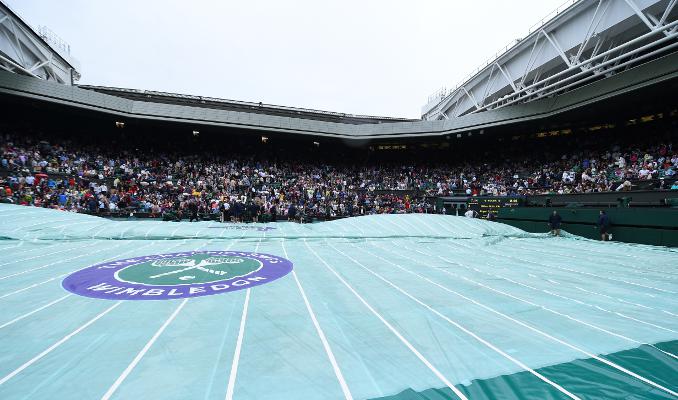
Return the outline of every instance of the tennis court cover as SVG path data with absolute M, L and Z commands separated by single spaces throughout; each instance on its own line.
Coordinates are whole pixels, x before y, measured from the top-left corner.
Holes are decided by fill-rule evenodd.
M 676 399 L 678 386 L 678 252 L 674 249 L 609 242 L 603 243 L 572 236 L 553 238 L 543 234 L 530 234 L 502 224 L 451 216 L 429 215 L 378 215 L 311 224 L 221 224 L 214 222 L 115 221 L 45 209 L 0 205 L 0 399 L 380 399 L 384 400 L 501 399 Z

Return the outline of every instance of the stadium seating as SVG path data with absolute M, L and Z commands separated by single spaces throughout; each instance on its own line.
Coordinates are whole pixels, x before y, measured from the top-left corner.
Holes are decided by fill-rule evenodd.
M 225 156 L 212 154 L 168 153 L 133 152 L 126 147 L 103 149 L 79 140 L 55 138 L 48 132 L 23 132 L 5 127 L 2 138 L 0 174 L 0 202 L 66 209 L 73 211 L 123 216 L 133 212 L 139 216 L 160 217 L 170 220 L 185 218 L 194 213 L 204 219 L 216 219 L 223 212 L 226 218 L 246 221 L 282 218 L 304 219 L 317 218 L 325 219 L 379 213 L 434 213 L 434 197 L 454 195 L 481 196 L 521 196 L 552 193 L 558 194 L 663 189 L 678 189 L 676 181 L 678 156 L 671 143 L 672 132 L 654 137 L 654 142 L 648 144 L 636 139 L 610 142 L 610 136 L 556 138 L 546 142 L 515 142 L 504 145 L 502 153 L 485 151 L 445 162 L 417 162 L 405 159 L 402 163 L 382 163 L 378 161 L 353 164 L 284 159 L 270 161 L 257 154 L 235 153 Z M 288 216 L 291 205 L 295 210 Z

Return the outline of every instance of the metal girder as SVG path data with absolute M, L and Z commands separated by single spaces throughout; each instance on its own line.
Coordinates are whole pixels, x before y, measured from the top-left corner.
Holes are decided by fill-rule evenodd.
M 611 72 L 617 69 L 621 66 L 629 65 L 629 61 L 622 62 L 624 58 L 638 54 L 652 47 L 656 43 L 651 43 L 628 52 L 615 55 L 610 57 L 605 61 L 596 65 L 595 71 L 589 71 L 585 70 L 581 72 L 558 81 L 548 84 L 548 81 L 554 81 L 553 76 L 547 78 L 539 83 L 545 83 L 547 84 L 524 97 L 530 97 L 537 94 L 541 94 L 541 97 L 551 94 L 587 81 L 604 72 Z M 642 60 L 662 52 L 674 49 L 678 46 L 678 34 L 675 33 L 665 38 L 670 44 L 664 47 L 636 58 L 635 60 Z M 564 87 L 554 88 L 563 83 L 571 81 L 578 78 L 583 78 L 578 81 L 569 84 Z M 525 99 L 518 98 L 501 105 L 504 106 L 513 104 Z M 608 52 L 619 49 L 616 47 L 595 57 L 596 58 L 602 55 L 609 56 Z M 670 27 L 678 25 L 678 21 L 675 21 Z M 584 77 L 588 71 L 593 73 L 587 77 Z M 589 60 L 585 63 L 593 63 L 593 60 Z M 482 107 L 472 112 L 481 111 Z M 559 72 L 558 76 L 565 75 Z M 546 92 L 545 91 L 553 88 L 553 90 Z M 567 69 L 565 72 L 571 72 Z
M 672 10 L 678 2 L 678 0 L 670 0 L 668 5 L 659 21 L 658 21 L 657 25 L 662 26 L 664 25 L 668 16 Z
M 488 94 L 492 85 L 493 85 L 497 78 L 498 74 L 494 74 L 494 66 L 487 78 L 484 91 L 482 96 L 483 102 L 488 98 Z
M 596 31 L 612 0 L 599 0 L 590 22 L 586 33 L 585 38 L 580 45 L 578 50 L 572 61 L 574 64 L 579 62 L 583 52 L 586 48 L 593 37 Z M 600 9 L 604 2 L 605 5 L 604 8 Z
M 462 85 L 462 89 L 470 99 L 474 105 L 475 105 L 476 109 L 480 109 L 480 105 L 479 104 L 476 100 L 474 96 L 464 87 Z
M 533 46 L 532 46 L 530 54 L 522 77 L 518 86 L 518 87 L 523 88 L 526 80 L 534 65 L 537 59 L 540 55 L 543 49 L 545 41 L 541 40 L 540 42 L 541 37 L 536 34 Z M 539 42 L 539 49 L 535 52 L 536 48 Z
M 546 31 L 542 29 L 541 33 L 553 47 L 561 58 L 562 58 L 566 65 L 571 66 L 572 64 L 565 53 L 562 49 L 562 48 L 557 42 L 555 38 L 556 37 L 551 37 Z
M 495 64 L 497 68 L 507 81 L 513 89 L 515 93 L 516 90 L 517 92 L 517 88 L 514 82 L 503 68 L 497 63 L 495 63 Z
M 491 61 L 436 104 L 427 105 L 423 110 L 423 119 L 438 119 L 442 112 L 449 118 L 534 100 L 540 97 L 553 95 L 575 87 L 602 75 L 607 76 L 628 68 L 653 56 L 661 55 L 674 48 L 678 40 L 678 25 L 674 17 L 677 0 L 579 0 L 557 16 L 535 29 L 525 38 Z
M 634 12 L 641 20 L 650 30 L 654 30 L 655 26 L 647 17 L 638 7 L 633 0 L 625 0 L 625 1 L 631 8 Z
M 0 1 L 0 68 L 12 72 L 69 85 L 80 77 L 78 62 L 67 54 L 67 48 L 59 49 L 54 39 L 33 29 L 6 5 Z
M 670 0 L 661 18 L 659 19 L 650 14 L 646 14 L 637 6 L 633 0 L 624 0 L 632 9 L 635 13 L 643 22 L 650 30 L 657 30 L 662 28 L 666 19 L 675 5 L 677 0 Z M 665 35 L 669 35 L 672 33 L 669 31 L 663 31 Z

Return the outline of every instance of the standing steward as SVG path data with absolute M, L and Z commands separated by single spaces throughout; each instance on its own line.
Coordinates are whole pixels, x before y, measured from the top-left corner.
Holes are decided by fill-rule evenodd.
M 549 217 L 549 225 L 551 230 L 551 234 L 554 236 L 560 236 L 560 228 L 562 220 L 562 217 L 558 214 L 556 210 L 555 209 Z
M 608 233 L 610 225 L 610 220 L 608 216 L 605 211 L 601 210 L 599 215 L 598 224 L 597 224 L 599 228 L 601 236 L 601 240 L 604 241 L 608 241 L 610 236 Z

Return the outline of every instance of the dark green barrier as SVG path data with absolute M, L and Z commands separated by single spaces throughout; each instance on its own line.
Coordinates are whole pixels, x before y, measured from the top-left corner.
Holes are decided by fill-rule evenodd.
M 614 241 L 678 247 L 678 210 L 670 208 L 605 208 L 611 222 L 610 232 Z M 570 233 L 592 239 L 600 239 L 600 235 L 596 225 L 600 209 L 593 208 L 515 207 L 517 208 L 502 208 L 498 214 L 498 221 L 514 226 L 529 232 L 549 232 L 548 219 L 553 210 L 558 211 L 563 220 L 561 228 Z

